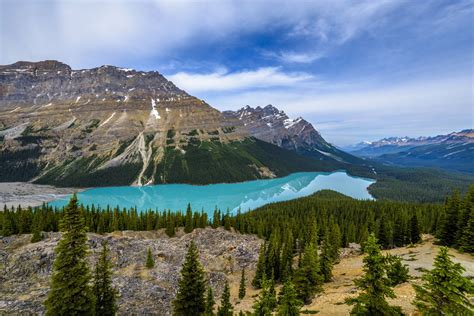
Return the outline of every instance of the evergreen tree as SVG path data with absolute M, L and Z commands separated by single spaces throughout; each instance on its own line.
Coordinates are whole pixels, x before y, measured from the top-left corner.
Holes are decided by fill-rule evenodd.
M 414 244 L 415 244 L 421 241 L 421 237 L 418 220 L 416 213 L 412 216 L 410 223 L 410 242 Z
M 448 198 L 445 208 L 445 214 L 440 224 L 440 228 L 438 236 L 439 240 L 442 245 L 449 246 L 453 246 L 456 242 L 455 238 L 457 233 L 458 227 L 458 217 L 460 205 L 460 199 L 459 192 L 455 191 L 450 198 Z
M 474 208 L 473 208 L 470 213 L 470 217 L 468 222 L 465 228 L 464 229 L 461 239 L 460 246 L 460 250 L 465 252 L 474 253 Z
M 35 219 L 33 223 L 32 233 L 33 233 L 32 237 L 30 241 L 33 243 L 43 240 L 43 235 L 42 235 L 39 221 L 38 217 L 35 217 Z
M 394 226 L 393 237 L 393 242 L 395 247 L 402 247 L 405 243 L 405 237 L 406 233 L 404 227 L 403 218 L 401 214 L 395 220 Z
M 217 316 L 232 316 L 233 314 L 233 307 L 230 301 L 230 290 L 229 285 L 227 279 L 226 281 L 223 293 L 221 298 L 221 302 L 219 307 L 218 309 Z
M 386 255 L 387 265 L 387 277 L 389 281 L 390 286 L 395 286 L 403 283 L 408 281 L 409 277 L 409 270 L 407 265 L 403 264 L 400 256 L 392 255 Z
M 294 278 L 294 284 L 298 294 L 298 298 L 306 303 L 310 303 L 314 294 L 322 290 L 323 277 L 319 274 L 320 270 L 318 257 L 313 244 L 311 243 L 307 245 L 302 255 L 300 267 L 296 270 Z
M 257 263 L 255 275 L 252 281 L 252 285 L 256 288 L 261 288 L 261 282 L 264 276 L 266 276 L 266 244 L 264 243 L 260 248 L 259 255 Z
M 390 244 L 390 240 L 385 218 L 383 215 L 380 220 L 378 232 L 377 237 L 379 241 L 379 243 L 383 249 L 387 249 L 388 248 Z
M 214 308 L 215 302 L 212 288 L 209 285 L 206 297 L 205 306 L 204 316 L 213 316 L 214 314 Z
M 193 217 L 191 206 L 188 202 L 185 219 L 185 224 L 184 231 L 185 233 L 189 233 L 192 232 L 194 228 Z
M 280 278 L 280 258 L 281 254 L 280 247 L 280 233 L 278 229 L 275 229 L 271 235 L 266 254 L 266 274 L 267 278 L 271 278 L 278 279 Z
M 14 234 L 15 229 L 14 227 L 13 216 L 12 211 L 8 210 L 9 209 L 5 207 L 3 215 L 2 232 L 1 231 L 2 236 L 9 236 L 13 234 Z
M 168 237 L 174 237 L 176 233 L 175 229 L 175 225 L 174 218 L 170 216 L 168 216 L 167 224 L 166 226 L 165 233 L 166 233 Z
M 414 285 L 416 293 L 414 304 L 421 313 L 428 315 L 473 315 L 474 306 L 469 300 L 468 295 L 474 294 L 474 283 L 467 278 L 461 275 L 465 269 L 458 263 L 453 263 L 446 247 L 441 247 L 434 261 L 434 269 L 425 273 L 421 278 L 426 282 L 422 285 Z
M 285 233 L 286 237 L 283 248 L 281 258 L 281 280 L 284 281 L 292 277 L 293 273 L 293 262 L 294 246 L 294 242 L 293 235 L 291 230 L 289 230 Z
M 269 291 L 269 298 L 268 300 L 269 306 L 273 311 L 277 306 L 277 298 L 275 286 L 275 282 L 273 277 L 272 277 L 269 282 L 269 288 L 268 293 Z
M 246 286 L 245 269 L 242 269 L 241 277 L 239 287 L 239 293 L 238 295 L 239 299 L 243 299 L 245 297 L 246 293 Z
M 117 292 L 112 286 L 112 276 L 111 265 L 109 257 L 109 250 L 106 242 L 103 242 L 102 247 L 102 251 L 99 255 L 99 258 L 96 264 L 95 274 L 94 279 L 94 285 L 93 287 L 96 299 L 95 300 L 95 315 L 102 316 L 115 315 L 117 311 L 116 300 Z
M 94 313 L 94 296 L 90 284 L 91 276 L 87 260 L 88 251 L 86 230 L 84 226 L 84 219 L 77 204 L 77 196 L 74 194 L 65 208 L 61 225 L 62 237 L 55 250 L 56 256 L 53 266 L 53 270 L 49 292 L 45 304 L 47 315 L 90 315 Z
M 342 244 L 341 241 L 341 233 L 339 225 L 336 223 L 332 223 L 331 227 L 329 231 L 329 242 L 331 246 L 331 255 L 333 262 L 337 262 L 339 261 L 340 249 Z
M 369 237 L 365 245 L 365 251 L 367 255 L 363 259 L 364 265 L 363 269 L 365 273 L 363 277 L 354 281 L 355 285 L 362 292 L 355 298 L 346 299 L 346 303 L 350 305 L 355 305 L 351 311 L 351 315 L 401 315 L 401 311 L 400 307 L 391 306 L 387 303 L 386 298 L 395 298 L 395 294 L 390 286 L 390 282 L 386 276 L 386 258 L 381 254 L 380 247 L 373 232 Z
M 278 310 L 277 315 L 282 316 L 296 316 L 300 315 L 300 310 L 303 305 L 302 301 L 298 299 L 298 296 L 294 286 L 291 280 L 287 280 L 284 284 L 280 293 L 279 292 Z
M 193 241 L 191 241 L 185 260 L 182 267 L 181 274 L 178 285 L 178 292 L 174 301 L 173 304 L 174 309 L 173 314 L 178 316 L 197 315 L 203 314 L 205 307 L 204 293 L 206 288 L 205 283 L 204 271 L 199 261 L 199 255 L 198 250 Z
M 153 256 L 151 252 L 150 248 L 148 248 L 147 253 L 146 264 L 146 268 L 151 269 L 153 268 L 155 263 L 154 262 Z
M 271 292 L 270 284 L 264 275 L 261 281 L 261 289 L 256 300 L 254 306 L 253 304 L 254 311 L 253 315 L 258 316 L 270 316 L 274 309 L 275 303 L 275 299 Z
M 333 260 L 331 256 L 331 246 L 328 239 L 329 239 L 328 234 L 326 234 L 323 239 L 322 244 L 321 256 L 320 261 L 320 270 L 323 277 L 324 282 L 328 282 L 331 281 L 332 277 Z

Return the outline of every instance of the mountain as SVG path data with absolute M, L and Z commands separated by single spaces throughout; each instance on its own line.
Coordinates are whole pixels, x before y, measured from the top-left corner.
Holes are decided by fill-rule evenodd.
M 432 137 L 420 137 L 416 138 L 402 137 L 403 138 L 395 137 L 385 138 L 375 142 L 367 142 L 364 146 L 359 145 L 351 152 L 356 155 L 368 157 L 384 163 L 406 166 L 421 167 L 434 167 L 465 172 L 474 172 L 474 133 L 474 129 L 467 129 L 459 132 L 455 132 L 445 135 L 440 135 Z
M 286 113 L 271 105 L 263 107 L 258 106 L 254 108 L 248 105 L 236 111 L 226 111 L 222 113 L 228 118 L 241 121 L 248 131 L 251 136 L 269 143 L 271 143 L 285 149 L 294 151 L 302 155 L 318 159 L 318 160 L 339 163 L 342 165 L 350 163 L 362 163 L 361 160 L 340 150 L 327 142 L 313 126 L 313 125 L 301 117 L 294 119 L 289 118 Z
M 307 158 L 254 137 L 247 127 L 237 118 L 223 114 L 203 101 L 186 93 L 156 71 L 145 72 L 111 66 L 104 66 L 91 69 L 73 70 L 67 65 L 57 61 L 20 62 L 0 67 L 0 181 L 24 181 L 61 186 L 80 186 L 137 185 L 178 182 L 202 184 L 216 182 L 231 182 L 287 175 L 292 172 L 316 170 L 327 171 L 341 167 L 329 161 L 318 161 Z M 315 137 L 322 147 L 326 144 L 319 134 L 312 132 L 309 137 Z M 330 148 L 320 158 L 331 155 Z

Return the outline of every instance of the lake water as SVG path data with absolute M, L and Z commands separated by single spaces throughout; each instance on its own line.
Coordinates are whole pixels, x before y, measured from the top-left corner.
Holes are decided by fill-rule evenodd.
M 79 202 L 85 205 L 93 205 L 104 207 L 108 205 L 114 207 L 118 205 L 122 208 L 136 207 L 141 211 L 150 209 L 167 210 L 185 210 L 188 203 L 191 203 L 193 210 L 199 210 L 203 209 L 212 215 L 213 210 L 217 207 L 222 210 L 230 209 L 233 213 L 239 209 L 244 212 L 272 202 L 284 201 L 310 195 L 318 190 L 330 189 L 358 199 L 373 199 L 367 190 L 368 186 L 376 181 L 369 179 L 353 177 L 342 171 L 329 173 L 311 172 L 295 173 L 285 177 L 272 179 L 249 181 L 240 183 L 222 184 L 214 184 L 201 186 L 182 184 L 167 184 L 138 187 L 125 186 L 119 187 L 107 187 L 91 189 L 78 193 Z M 62 206 L 67 203 L 67 199 L 63 199 L 48 203 L 53 206 Z

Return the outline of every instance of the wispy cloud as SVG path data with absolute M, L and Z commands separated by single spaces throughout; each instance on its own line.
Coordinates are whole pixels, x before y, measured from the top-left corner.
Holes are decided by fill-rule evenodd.
M 288 73 L 282 72 L 278 67 L 266 67 L 253 70 L 247 70 L 236 72 L 229 72 L 225 69 L 221 69 L 211 73 L 202 74 L 181 72 L 168 76 L 171 81 L 189 92 L 198 94 L 202 92 L 216 92 L 254 89 L 291 86 L 314 78 L 314 76 L 304 73 Z

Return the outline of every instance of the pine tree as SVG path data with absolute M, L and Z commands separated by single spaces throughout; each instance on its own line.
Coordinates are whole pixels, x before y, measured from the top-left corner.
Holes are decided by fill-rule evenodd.
M 365 245 L 365 251 L 367 255 L 363 259 L 364 265 L 363 269 L 365 273 L 363 277 L 354 281 L 355 285 L 362 292 L 355 298 L 346 299 L 346 303 L 350 305 L 355 305 L 351 311 L 351 315 L 401 315 L 401 311 L 400 307 L 391 306 L 387 303 L 386 298 L 395 298 L 395 295 L 386 276 L 386 258 L 381 254 L 380 247 L 373 232 L 369 237 Z
M 300 315 L 300 310 L 303 305 L 302 301 L 298 299 L 298 296 L 294 286 L 291 280 L 287 280 L 284 284 L 280 293 L 279 292 L 278 310 L 277 315 L 282 316 L 296 316 Z
M 218 309 L 217 316 L 232 316 L 233 314 L 233 307 L 230 301 L 230 290 L 229 285 L 227 279 L 226 281 L 221 299 L 221 301 L 220 305 Z
M 341 244 L 342 246 L 341 239 L 341 233 L 339 225 L 336 223 L 332 223 L 331 227 L 329 231 L 329 242 L 331 246 L 331 255 L 333 262 L 338 262 L 339 260 L 340 252 Z
M 38 216 L 36 216 L 34 221 L 33 222 L 32 232 L 33 234 L 30 241 L 33 243 L 43 240 L 43 236 L 42 234 Z
M 292 277 L 293 273 L 293 262 L 294 246 L 294 242 L 293 235 L 291 230 L 288 230 L 285 235 L 286 235 L 286 239 L 284 243 L 281 258 L 281 280 L 284 281 Z
M 47 315 L 90 315 L 94 313 L 94 296 L 90 284 L 91 276 L 87 260 L 88 249 L 87 246 L 87 236 L 85 232 L 84 220 L 80 210 L 77 204 L 77 196 L 74 194 L 65 208 L 61 225 L 61 229 L 63 233 L 62 237 L 55 250 L 57 256 L 54 261 L 50 289 L 45 304 Z
M 266 274 L 267 278 L 273 277 L 273 278 L 278 280 L 280 277 L 280 259 L 281 255 L 280 246 L 280 235 L 279 230 L 274 230 L 271 235 L 270 239 L 266 253 Z
M 146 264 L 146 268 L 151 269 L 153 268 L 155 264 L 154 261 L 152 253 L 150 249 L 151 248 L 148 248 L 147 253 Z
M 460 206 L 460 199 L 459 192 L 455 191 L 450 198 L 448 198 L 445 208 L 445 214 L 440 224 L 440 228 L 438 236 L 439 240 L 442 245 L 449 246 L 453 246 L 456 242 L 455 238 L 457 233 L 458 227 L 458 217 Z
M 428 315 L 473 315 L 474 306 L 469 300 L 468 295 L 474 294 L 474 282 L 461 275 L 465 270 L 459 263 L 455 263 L 451 260 L 446 247 L 441 247 L 434 261 L 434 269 L 425 273 L 421 278 L 426 282 L 422 285 L 414 285 L 416 295 L 414 304 L 421 313 Z
M 205 309 L 204 293 L 206 288 L 205 283 L 204 271 L 199 261 L 199 255 L 198 250 L 193 241 L 191 241 L 185 260 L 182 267 L 181 274 L 178 285 L 178 292 L 174 301 L 173 304 L 174 309 L 173 314 L 178 316 L 197 315 L 201 315 Z
M 460 250 L 465 252 L 474 253 L 474 208 L 473 208 L 470 213 L 470 217 L 462 235 L 460 245 Z
M 175 229 L 175 225 L 174 218 L 168 214 L 168 218 L 166 226 L 165 232 L 168 237 L 174 237 L 176 233 Z
M 394 246 L 397 247 L 402 247 L 405 243 L 405 239 L 406 233 L 404 227 L 403 218 L 401 214 L 399 215 L 401 216 L 397 216 L 395 220 L 394 226 L 393 237 Z
M 387 277 L 389 281 L 390 286 L 395 286 L 403 283 L 408 281 L 409 277 L 409 270 L 407 265 L 403 264 L 400 256 L 392 255 L 386 255 L 387 265 Z
M 112 286 L 112 276 L 111 265 L 109 257 L 109 250 L 106 242 L 103 242 L 102 247 L 102 251 L 99 255 L 99 258 L 96 264 L 93 289 L 95 294 L 95 315 L 102 316 L 115 315 L 117 311 L 116 299 L 117 291 Z
M 324 234 L 326 235 L 323 237 L 321 254 L 320 263 L 320 270 L 323 277 L 324 282 L 328 282 L 331 281 L 332 277 L 333 260 L 331 256 L 331 246 L 328 239 L 329 239 L 328 234 Z
M 215 302 L 212 288 L 209 285 L 208 289 L 205 302 L 205 308 L 204 315 L 207 316 L 213 316 L 214 314 L 214 308 Z
M 411 243 L 415 244 L 421 241 L 421 237 L 418 220 L 416 213 L 412 216 L 410 223 L 410 239 Z
M 270 285 L 271 287 L 270 283 L 264 275 L 261 281 L 261 289 L 256 300 L 254 306 L 253 304 L 254 311 L 253 315 L 258 316 L 270 316 L 274 309 L 275 303 L 275 299 L 271 292 Z
M 259 255 L 257 263 L 255 275 L 252 281 L 252 285 L 256 288 L 261 288 L 261 282 L 263 277 L 266 276 L 266 244 L 264 243 L 260 248 Z
M 246 286 L 245 269 L 242 269 L 241 277 L 239 287 L 239 293 L 238 295 L 239 299 L 243 299 L 245 297 L 246 293 Z
M 12 211 L 8 210 L 8 208 L 5 208 L 3 215 L 3 219 L 2 230 L 1 235 L 6 237 L 11 235 L 14 234 L 14 224 L 13 220 Z
M 310 303 L 314 294 L 322 290 L 323 277 L 319 273 L 319 261 L 313 244 L 311 243 L 307 245 L 302 255 L 300 267 L 296 271 L 294 277 L 294 284 L 298 294 L 299 299 L 306 303 Z
M 386 223 L 385 215 L 380 220 L 378 232 L 377 237 L 379 241 L 379 243 L 383 249 L 387 249 L 388 248 L 390 244 L 390 240 Z
M 186 209 L 185 223 L 184 232 L 186 233 L 190 233 L 193 231 L 194 227 L 193 220 L 193 216 L 191 206 L 188 202 L 187 211 Z

